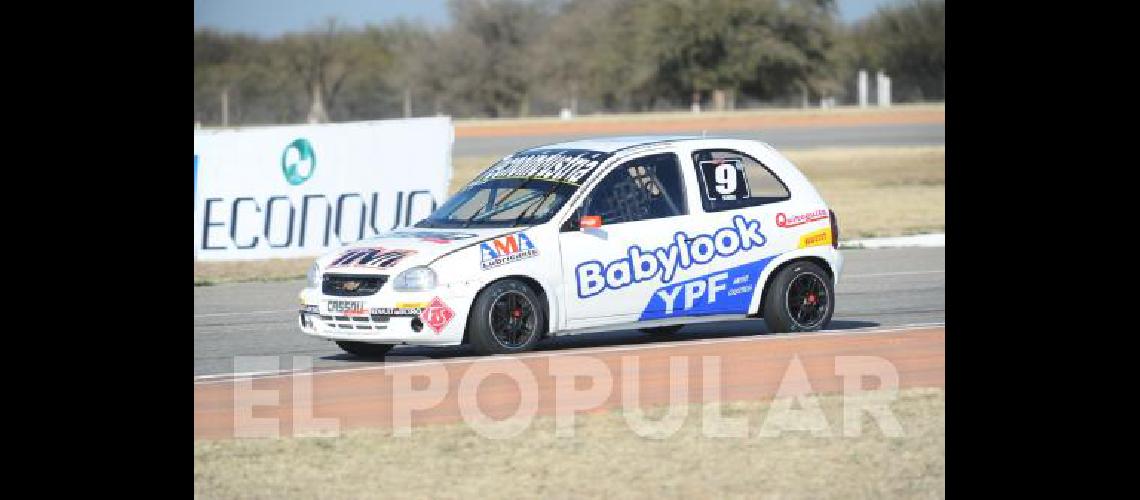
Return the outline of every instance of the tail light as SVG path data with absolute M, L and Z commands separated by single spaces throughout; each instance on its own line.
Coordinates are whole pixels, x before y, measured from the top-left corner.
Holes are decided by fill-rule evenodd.
M 833 248 L 838 249 L 839 234 L 839 230 L 835 213 L 831 210 L 829 210 L 829 214 L 830 224 L 832 235 L 832 244 Z

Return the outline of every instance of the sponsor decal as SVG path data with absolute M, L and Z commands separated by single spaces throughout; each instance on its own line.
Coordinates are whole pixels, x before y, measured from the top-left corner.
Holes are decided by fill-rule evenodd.
M 434 297 L 420 315 L 421 320 L 438 335 L 454 316 L 454 311 L 440 300 L 438 297 Z
M 398 303 L 393 307 L 380 307 L 371 309 L 371 314 L 377 315 L 400 316 L 418 316 L 422 314 L 425 309 L 429 306 L 429 303 Z
M 611 155 L 607 153 L 587 150 L 559 150 L 530 150 L 506 157 L 479 175 L 471 184 L 477 184 L 497 179 L 512 178 L 530 178 L 578 185 Z
M 608 289 L 619 289 L 626 286 L 659 277 L 662 283 L 670 283 L 678 269 L 687 269 L 695 265 L 705 265 L 718 257 L 728 257 L 740 252 L 762 247 L 767 244 L 767 238 L 760 231 L 760 222 L 756 220 L 746 220 L 742 215 L 734 215 L 731 226 L 723 227 L 709 234 L 701 234 L 691 238 L 685 232 L 676 232 L 671 244 L 646 252 L 636 245 L 628 247 L 627 256 L 603 265 L 600 261 L 585 261 L 576 267 L 577 291 L 579 298 L 588 298 L 599 294 Z
M 783 228 L 794 227 L 811 222 L 821 220 L 828 219 L 829 215 L 827 209 L 821 209 L 803 214 L 796 214 L 789 216 L 781 212 L 776 215 L 776 226 Z
M 319 307 L 316 305 L 303 305 L 300 312 L 315 314 L 319 314 Z
M 819 230 L 813 231 L 801 236 L 799 240 L 798 248 L 802 249 L 808 247 L 830 245 L 832 242 L 832 234 L 830 228 L 825 228 Z
M 335 300 L 326 300 L 326 311 L 331 314 L 347 316 L 362 316 L 367 314 L 363 301 Z
M 758 261 L 660 288 L 654 293 L 638 320 L 647 320 L 685 316 L 696 316 L 722 314 L 747 313 L 762 270 L 777 256 L 771 256 Z
M 285 249 L 338 246 L 364 240 L 367 234 L 379 234 L 383 230 L 412 225 L 415 221 L 424 218 L 436 209 L 437 204 L 432 194 L 426 190 L 394 192 L 394 206 L 381 199 L 381 192 L 355 192 L 335 194 L 305 194 L 290 196 L 279 194 L 260 199 L 249 196 L 239 196 L 235 198 L 207 197 L 203 200 L 203 219 L 201 227 L 201 245 L 195 250 L 206 251 L 244 250 Z M 312 237 L 314 232 L 322 236 L 315 243 Z
M 286 146 L 282 154 L 281 162 L 283 175 L 290 185 L 299 185 L 311 178 L 315 170 L 316 162 L 316 155 L 310 142 L 304 138 L 298 138 Z
M 523 231 L 483 242 L 480 246 L 481 260 L 481 266 L 484 271 L 492 268 L 533 257 L 539 254 L 538 250 L 529 238 Z
M 352 267 L 362 267 L 383 269 L 392 267 L 408 255 L 415 253 L 415 250 L 390 249 L 379 247 L 359 247 L 344 250 L 329 264 L 327 268 Z
M 699 162 L 700 171 L 703 176 L 706 197 L 710 200 L 718 200 L 729 201 L 750 198 L 750 192 L 742 163 L 740 158 L 722 158 L 713 160 Z
M 401 308 L 425 308 L 430 304 L 427 302 L 401 302 L 396 304 L 396 307 Z
M 435 232 L 426 231 L 422 232 L 390 232 L 382 234 L 376 236 L 376 238 L 414 238 L 428 242 L 444 244 L 459 240 L 475 237 L 477 235 L 470 233 L 444 232 Z
M 386 136 L 386 130 L 403 129 L 414 147 L 438 150 L 450 143 L 451 126 L 443 118 L 398 122 L 345 124 L 332 138 L 318 132 L 321 125 L 275 127 L 271 130 L 238 130 L 223 134 L 195 131 L 195 252 L 201 260 L 262 259 L 273 257 L 301 257 L 334 251 L 386 231 L 408 228 L 436 210 L 446 192 L 446 155 L 430 154 L 416 160 L 426 168 L 403 174 L 400 182 L 394 184 L 384 181 L 392 169 L 399 170 L 399 154 L 376 155 L 377 147 L 385 151 L 412 146 L 407 144 L 378 144 L 375 139 Z M 316 179 L 317 166 L 323 177 Z

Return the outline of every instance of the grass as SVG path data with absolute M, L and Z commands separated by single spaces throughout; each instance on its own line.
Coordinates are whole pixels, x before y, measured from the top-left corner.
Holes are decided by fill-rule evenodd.
M 783 151 L 809 178 L 835 212 L 840 223 L 841 239 L 932 233 L 945 231 L 945 146 L 915 146 L 907 147 L 831 148 Z M 286 280 L 303 278 L 313 258 L 259 261 L 195 262 L 195 287 L 229 282 Z M 453 159 L 454 173 L 448 193 L 453 193 L 500 157 L 496 156 L 482 157 L 457 157 Z
M 742 109 L 727 111 L 714 111 L 707 109 L 701 113 L 695 114 L 688 110 L 662 111 L 630 113 L 611 113 L 581 114 L 575 117 L 573 121 L 580 122 L 616 122 L 674 120 L 689 120 L 716 117 L 757 116 L 782 117 L 851 115 L 855 116 L 890 114 L 902 115 L 908 113 L 945 110 L 945 103 L 914 103 L 910 104 L 894 104 L 890 108 L 846 106 L 827 109 L 815 108 L 778 108 Z M 525 124 L 566 123 L 557 116 L 535 116 L 518 118 L 509 117 L 499 118 L 454 118 L 453 123 L 458 127 L 512 126 Z
M 942 389 L 903 389 L 891 408 L 905 432 L 903 437 L 884 437 L 870 417 L 864 416 L 862 437 L 842 437 L 842 400 L 834 394 L 817 398 L 835 437 L 814 437 L 806 431 L 789 431 L 778 437 L 759 437 L 758 432 L 768 414 L 769 402 L 747 401 L 724 404 L 725 417 L 746 417 L 749 424 L 748 438 L 718 438 L 702 436 L 700 406 L 691 406 L 682 428 L 671 437 L 660 440 L 642 438 L 632 432 L 619 412 L 577 415 L 574 438 L 556 438 L 553 417 L 539 417 L 520 436 L 501 440 L 485 439 L 464 424 L 416 427 L 410 437 L 397 438 L 380 429 L 350 430 L 335 438 L 197 441 L 194 446 L 195 496 L 214 498 L 336 498 L 397 497 L 492 498 L 545 497 L 685 498 L 690 497 L 804 498 L 945 497 L 945 401 Z
M 305 278 L 308 269 L 314 262 L 315 258 L 298 258 L 294 259 L 274 259 L 258 261 L 231 261 L 209 262 L 194 261 L 194 286 L 210 286 L 225 283 L 259 281 L 281 281 Z
M 837 215 L 840 225 L 841 239 L 945 232 L 945 146 L 918 146 L 913 147 L 824 149 L 785 152 L 789 159 L 799 167 L 811 181 Z

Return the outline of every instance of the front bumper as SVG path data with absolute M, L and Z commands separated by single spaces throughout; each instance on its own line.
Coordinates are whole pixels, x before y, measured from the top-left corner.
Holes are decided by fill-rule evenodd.
M 374 295 L 354 297 L 324 295 L 319 288 L 306 288 L 300 292 L 301 305 L 297 319 L 299 328 L 307 335 L 328 340 L 353 341 L 388 344 L 431 345 L 458 345 L 462 340 L 473 295 L 451 288 L 438 289 L 428 292 L 400 292 L 382 289 Z

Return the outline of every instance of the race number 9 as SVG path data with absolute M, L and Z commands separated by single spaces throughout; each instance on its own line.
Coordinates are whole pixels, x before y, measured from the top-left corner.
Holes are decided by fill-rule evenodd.
M 698 164 L 703 180 L 705 194 L 709 200 L 723 201 L 740 200 L 750 197 L 746 178 L 740 164 L 740 160 L 735 158 L 725 158 L 727 159 L 702 161 Z
M 714 173 L 715 185 L 716 190 L 721 196 L 734 194 L 737 188 L 736 169 L 734 165 L 727 163 L 723 163 L 716 166 Z

